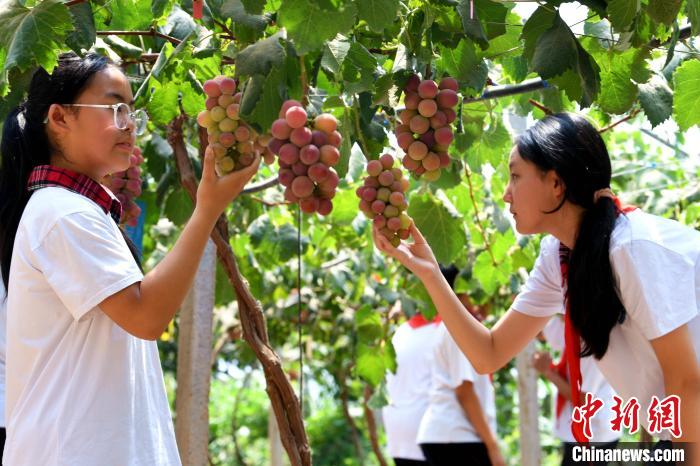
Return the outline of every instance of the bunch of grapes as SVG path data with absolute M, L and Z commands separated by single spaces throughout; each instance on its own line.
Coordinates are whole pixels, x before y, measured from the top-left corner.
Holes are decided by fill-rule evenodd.
M 144 160 L 140 148 L 135 147 L 130 159 L 130 166 L 127 170 L 107 175 L 103 180 L 103 184 L 113 192 L 122 205 L 122 214 L 120 222 L 131 226 L 136 226 L 138 218 L 141 212 L 140 208 L 133 200 L 141 195 L 142 187 L 141 171 L 140 166 Z
M 216 171 L 221 175 L 229 173 L 234 170 L 239 170 L 252 164 L 256 154 L 261 154 L 266 163 L 271 164 L 274 160 L 274 155 L 267 150 L 267 144 L 269 137 L 258 135 L 256 131 L 240 118 L 240 104 L 242 92 L 236 93 L 236 80 L 223 76 L 219 76 L 205 82 L 203 86 L 207 96 L 206 103 L 206 109 L 199 113 L 197 120 L 199 125 L 207 129 L 208 137 L 208 145 L 205 151 L 213 153 L 216 159 Z
M 360 199 L 359 207 L 389 241 L 397 248 L 401 240 L 408 239 L 412 220 L 405 212 L 408 207 L 405 194 L 409 186 L 409 181 L 403 177 L 403 171 L 398 167 L 394 167 L 394 158 L 388 154 L 384 154 L 379 159 L 369 161 L 366 168 L 368 175 L 364 181 L 364 185 L 357 189 L 356 193 Z
M 299 101 L 287 100 L 283 104 L 279 113 L 279 118 L 272 123 L 271 130 L 272 137 L 268 146 L 271 151 L 279 156 L 279 183 L 286 188 L 284 194 L 286 200 L 293 203 L 298 202 L 302 211 L 306 213 L 317 212 L 321 215 L 328 215 L 333 207 L 331 200 L 335 195 L 339 181 L 339 177 L 333 168 L 340 159 L 339 149 L 342 139 L 337 129 L 337 120 L 332 114 L 319 114 L 313 121 L 313 128 L 311 128 L 307 113 Z
M 449 167 L 450 159 L 448 152 L 448 148 L 453 139 L 451 124 L 456 118 L 455 108 L 458 103 L 458 83 L 454 78 L 448 77 L 443 78 L 439 84 L 432 80 L 422 80 L 416 75 L 412 75 L 408 80 L 404 89 L 405 95 L 404 100 L 406 108 L 400 112 L 399 118 L 401 122 L 395 129 L 398 144 L 406 154 L 403 159 L 403 166 L 417 177 L 423 176 L 427 181 L 435 181 L 441 176 L 441 168 Z

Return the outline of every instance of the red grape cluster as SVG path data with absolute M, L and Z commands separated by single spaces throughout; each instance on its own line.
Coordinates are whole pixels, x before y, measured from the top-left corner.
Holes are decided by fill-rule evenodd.
M 208 145 L 206 151 L 213 153 L 216 159 L 216 171 L 221 175 L 246 167 L 253 163 L 256 153 L 262 155 L 266 163 L 271 164 L 274 160 L 274 155 L 267 150 L 267 144 L 268 138 L 259 136 L 256 131 L 240 119 L 240 104 L 242 92 L 236 93 L 236 81 L 223 75 L 204 82 L 203 88 L 207 96 L 206 103 L 206 109 L 199 113 L 197 120 L 200 126 L 205 127 L 208 134 Z
M 133 200 L 141 195 L 142 187 L 141 171 L 140 166 L 144 160 L 140 148 L 135 147 L 130 159 L 130 166 L 127 170 L 107 175 L 103 180 L 103 184 L 113 192 L 122 205 L 122 214 L 120 222 L 131 226 L 136 226 L 138 218 L 141 212 L 140 208 Z
M 455 108 L 458 103 L 458 83 L 454 78 L 446 77 L 441 80 L 439 86 L 434 80 L 422 80 L 416 75 L 412 75 L 408 80 L 404 89 L 405 95 L 404 100 L 406 108 L 400 112 L 399 118 L 402 123 L 395 128 L 398 145 L 406 152 L 402 162 L 404 167 L 418 177 L 422 176 L 429 181 L 435 181 L 441 176 L 441 168 L 449 167 L 450 159 L 448 152 L 448 148 L 453 139 L 451 124 L 456 118 Z
M 360 199 L 359 207 L 389 241 L 397 248 L 402 239 L 408 239 L 412 220 L 405 212 L 408 206 L 405 194 L 409 186 L 409 181 L 403 177 L 403 171 L 398 167 L 394 167 L 394 158 L 388 154 L 384 154 L 377 160 L 369 161 L 366 168 L 368 175 L 364 181 L 364 185 L 358 188 L 356 193 Z
M 317 212 L 321 215 L 328 215 L 333 207 L 331 200 L 335 195 L 339 181 L 339 177 L 333 168 L 340 159 L 339 149 L 342 138 L 337 129 L 337 120 L 332 114 L 319 114 L 313 121 L 313 129 L 309 126 L 308 115 L 301 103 L 295 100 L 286 100 L 280 110 L 278 119 L 274 121 L 271 127 L 272 138 L 268 146 L 271 151 L 279 156 L 279 183 L 286 188 L 284 194 L 286 200 L 293 203 L 298 202 L 302 211 L 306 213 Z

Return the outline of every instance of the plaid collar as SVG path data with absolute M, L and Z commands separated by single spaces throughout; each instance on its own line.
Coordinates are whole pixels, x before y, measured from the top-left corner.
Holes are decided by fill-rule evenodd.
M 84 196 L 98 204 L 106 214 L 108 212 L 118 225 L 119 223 L 122 211 L 121 203 L 110 195 L 108 191 L 101 185 L 86 175 L 67 169 L 49 165 L 39 165 L 32 170 L 29 177 L 27 185 L 27 190 L 31 192 L 46 187 L 62 187 L 76 193 Z

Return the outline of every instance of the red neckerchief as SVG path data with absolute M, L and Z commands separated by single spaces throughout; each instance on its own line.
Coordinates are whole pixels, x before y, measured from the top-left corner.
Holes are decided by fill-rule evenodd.
M 87 176 L 65 168 L 61 168 L 49 165 L 39 165 L 31 171 L 27 184 L 27 190 L 31 192 L 46 187 L 62 187 L 76 193 L 84 196 L 98 204 L 105 213 L 109 213 L 118 225 L 121 216 L 122 208 L 120 202 L 111 196 L 105 188 L 94 180 Z
M 571 388 L 571 396 L 573 407 L 581 407 L 581 390 L 582 378 L 580 370 L 580 334 L 574 327 L 570 317 L 570 303 L 568 299 L 568 268 L 571 249 L 560 243 L 559 253 L 562 279 L 562 287 L 567 286 L 565 298 L 566 307 L 565 318 L 565 346 L 561 361 L 556 366 L 557 372 L 561 375 L 568 369 L 568 378 Z M 583 421 L 575 422 L 572 418 L 571 428 L 574 438 L 580 443 L 589 443 L 583 432 Z M 629 213 L 637 208 L 633 206 L 623 206 L 617 197 L 612 198 L 619 213 Z M 563 408 L 565 400 L 562 396 L 558 395 L 556 408 L 558 416 Z
M 439 315 L 435 317 L 432 321 L 427 321 L 421 313 L 417 313 L 412 317 L 408 321 L 409 326 L 413 329 L 419 328 L 428 324 L 439 324 L 442 320 Z

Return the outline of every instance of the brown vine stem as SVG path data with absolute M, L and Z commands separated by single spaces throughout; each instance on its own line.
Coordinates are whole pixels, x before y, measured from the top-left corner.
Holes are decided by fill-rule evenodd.
M 358 459 L 362 458 L 363 454 L 358 427 L 350 413 L 349 406 L 349 398 L 346 380 L 347 373 L 349 369 L 342 368 L 337 376 L 337 382 L 340 388 L 340 395 L 343 414 L 350 428 L 353 443 Z M 350 368 L 353 367 L 351 363 Z
M 612 129 L 620 124 L 633 118 L 642 110 L 639 108 L 635 108 L 632 112 L 623 118 L 599 130 L 600 135 L 601 134 Z
M 535 100 L 531 98 L 527 100 L 530 104 L 543 111 L 546 115 L 550 115 L 554 113 L 551 109 L 546 106 L 538 101 Z
M 262 365 L 266 383 L 266 389 L 279 427 L 281 439 L 292 466 L 311 466 L 311 453 L 307 436 L 305 430 L 299 401 L 282 367 L 281 360 L 270 345 L 264 316 L 260 303 L 252 296 L 246 280 L 241 274 L 229 242 L 228 223 L 223 214 L 219 219 L 211 235 L 217 249 L 217 255 L 234 289 L 238 303 L 239 318 L 243 329 L 243 338 L 251 348 Z M 183 125 L 186 120 L 186 115 L 180 115 L 172 120 L 167 129 L 167 139 L 173 150 L 176 166 L 179 172 L 181 185 L 195 204 L 196 200 L 197 182 L 184 140 Z M 201 128 L 199 132 L 200 152 L 201 158 L 207 143 L 206 129 Z
M 471 177 L 471 171 L 467 163 L 465 161 L 465 172 L 467 179 L 469 190 L 470 197 L 474 208 L 474 215 L 476 220 L 477 226 L 484 240 L 485 245 L 494 266 L 498 265 L 494 255 L 484 227 L 481 221 L 480 217 L 480 213 L 476 199 L 474 194 L 474 190 Z
M 389 466 L 384 457 L 379 444 L 376 421 L 373 413 L 368 403 L 373 391 L 369 385 L 365 385 L 364 392 L 363 409 L 370 436 L 370 440 L 373 451 L 379 462 L 380 466 Z
M 169 41 L 175 45 L 178 45 L 182 42 L 176 38 L 159 32 L 152 28 L 147 31 L 97 31 L 96 34 L 103 36 L 111 35 L 132 36 L 148 36 L 159 37 Z

